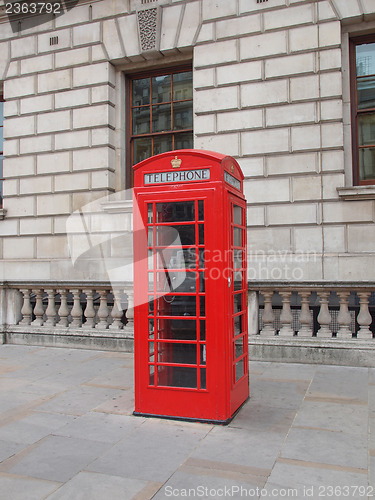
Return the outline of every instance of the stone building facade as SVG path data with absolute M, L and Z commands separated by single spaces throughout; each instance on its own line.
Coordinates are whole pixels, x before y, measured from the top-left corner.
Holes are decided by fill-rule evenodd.
M 0 14 L 0 75 L 4 98 L 3 201 L 0 224 L 0 265 L 3 336 L 7 342 L 66 342 L 129 348 L 131 342 L 132 294 L 130 279 L 109 295 L 108 265 L 113 270 L 120 264 L 130 231 L 131 205 L 125 190 L 131 186 L 131 164 L 129 106 L 129 81 L 134 76 L 182 67 L 192 71 L 193 148 L 223 152 L 236 158 L 244 171 L 247 202 L 250 334 L 254 357 L 301 359 L 313 345 L 330 352 L 333 343 L 341 353 L 356 351 L 369 362 L 373 348 L 372 292 L 375 279 L 375 145 L 375 117 L 369 113 L 361 130 L 371 136 L 362 144 L 355 144 L 357 125 L 355 79 L 366 75 L 365 83 L 356 87 L 375 103 L 375 4 L 371 0 L 78 0 L 61 15 L 38 18 L 25 14 L 11 19 L 4 1 Z M 73 259 L 68 225 L 71 214 L 85 212 L 87 205 L 95 216 L 89 218 L 91 243 L 104 250 L 106 263 L 103 267 L 93 252 L 83 265 Z M 366 73 L 355 75 L 355 49 L 365 47 Z M 290 353 L 297 344 L 300 348 L 297 357 Z M 123 310 L 127 311 L 128 323 L 124 329 Z M 82 300 L 86 305 L 82 327 Z

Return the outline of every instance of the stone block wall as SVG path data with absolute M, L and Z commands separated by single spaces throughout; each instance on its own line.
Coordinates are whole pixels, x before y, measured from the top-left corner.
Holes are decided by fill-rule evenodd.
M 359 188 L 348 201 L 339 190 L 352 186 L 347 112 L 348 56 L 345 43 L 349 34 L 375 30 L 375 7 L 372 0 L 271 0 L 258 4 L 255 0 L 156 0 L 147 5 L 141 0 L 84 0 L 62 16 L 35 27 L 28 27 L 26 18 L 20 33 L 13 33 L 5 14 L 0 12 L 0 73 L 5 101 L 4 219 L 0 221 L 0 278 L 5 279 L 59 279 L 68 273 L 70 279 L 85 277 L 71 263 L 65 224 L 69 215 L 87 204 L 125 188 L 126 108 L 124 74 L 191 61 L 193 66 L 195 147 L 228 153 L 238 160 L 246 176 L 245 191 L 248 203 L 248 237 L 250 280 L 375 280 L 373 237 L 375 210 L 374 197 L 365 200 Z M 155 46 L 144 50 L 139 35 L 139 9 L 158 8 Z M 58 37 L 58 43 L 51 46 L 51 37 Z

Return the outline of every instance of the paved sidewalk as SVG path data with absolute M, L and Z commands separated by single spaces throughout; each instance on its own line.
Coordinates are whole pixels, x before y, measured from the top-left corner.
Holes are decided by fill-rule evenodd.
M 133 363 L 131 354 L 88 350 L 7 345 L 0 345 L 0 500 L 137 500 L 175 498 L 230 498 L 367 499 L 375 494 L 375 369 L 313 365 L 252 362 L 250 378 L 251 398 L 228 427 L 133 417 Z

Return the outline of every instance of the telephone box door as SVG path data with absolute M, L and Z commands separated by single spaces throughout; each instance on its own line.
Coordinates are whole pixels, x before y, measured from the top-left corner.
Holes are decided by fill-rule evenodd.
M 246 215 L 246 203 L 244 200 L 229 194 L 229 213 L 230 231 L 229 235 L 230 241 L 230 251 L 232 262 L 231 296 L 229 299 L 230 303 L 231 327 L 231 357 L 232 361 L 231 380 L 231 412 L 233 413 L 247 397 L 249 392 L 248 361 L 248 335 L 247 312 L 247 271 L 246 254 L 247 250 Z

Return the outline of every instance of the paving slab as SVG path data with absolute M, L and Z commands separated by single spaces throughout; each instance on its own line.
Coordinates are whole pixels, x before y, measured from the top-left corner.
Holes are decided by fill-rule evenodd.
M 61 482 L 66 482 L 83 469 L 87 467 L 97 456 L 105 452 L 109 446 L 107 443 L 103 443 L 96 441 L 58 436 L 51 435 L 39 442 L 39 446 L 35 447 L 15 465 L 9 469 L 10 473 Z
M 157 419 L 143 419 L 142 424 L 89 466 L 87 470 L 109 474 L 110 470 L 114 474 L 124 477 L 130 477 L 160 482 L 165 482 L 193 451 L 212 428 L 212 426 L 197 423 L 179 422 Z
M 284 491 L 289 489 L 289 498 L 311 498 L 315 500 L 323 498 L 348 498 L 357 500 L 362 497 L 367 499 L 367 487 L 367 474 L 362 471 L 356 471 L 343 467 L 336 467 L 315 463 L 302 463 L 298 464 L 294 461 L 286 462 L 282 462 L 278 461 L 274 467 L 265 486 L 268 492 L 279 492 L 279 495 L 274 498 L 281 498 Z
M 357 468 L 367 470 L 368 453 L 367 436 L 363 437 L 343 432 L 336 432 L 317 430 L 296 428 L 292 428 L 289 433 L 280 455 L 284 458 L 291 458 L 303 461 L 312 462 Z
M 152 491 L 156 492 L 160 488 L 160 484 L 153 485 L 153 488 L 150 488 L 151 483 L 147 481 L 142 481 L 137 479 L 133 479 L 90 472 L 80 472 L 56 491 L 46 497 L 46 500 L 101 500 L 106 499 L 110 500 L 123 499 L 128 499 L 132 498 L 143 490 Z
M 61 483 L 36 479 L 9 474 L 0 473 L 0 499 L 19 500 L 41 500 L 61 486 Z
M 54 431 L 54 435 L 66 436 L 66 437 L 86 439 L 107 443 L 111 443 L 115 444 L 142 424 L 143 420 L 128 416 L 109 414 L 94 412 L 89 412 L 62 427 Z
M 243 429 L 239 429 L 231 427 L 217 427 L 213 429 L 194 451 L 191 457 L 209 460 L 215 460 L 232 464 L 251 466 L 267 469 L 271 469 L 281 450 L 285 437 L 284 433 L 280 432 L 279 434 L 274 433 L 260 432 L 256 430 Z

